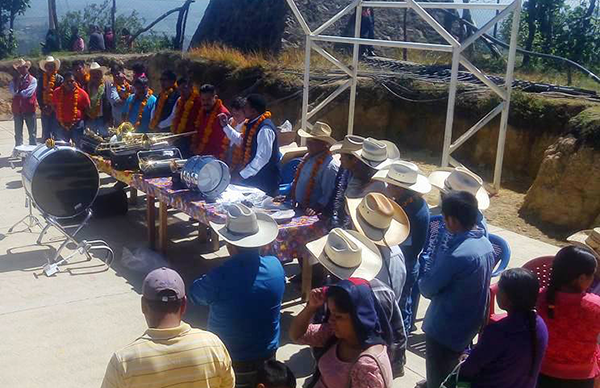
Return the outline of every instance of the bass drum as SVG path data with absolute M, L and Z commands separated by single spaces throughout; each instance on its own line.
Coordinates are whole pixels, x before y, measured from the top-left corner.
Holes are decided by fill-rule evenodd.
M 181 171 L 181 179 L 189 189 L 201 192 L 207 198 L 214 199 L 223 193 L 230 183 L 231 177 L 227 164 L 211 156 L 195 156 L 187 160 Z
M 42 213 L 59 219 L 75 217 L 88 209 L 93 203 L 98 193 L 100 185 L 99 173 L 95 164 L 86 154 L 75 148 L 65 145 L 57 145 L 51 148 L 44 144 L 39 146 L 28 156 L 23 165 L 22 175 L 23 185 L 26 192 L 32 199 L 35 205 Z

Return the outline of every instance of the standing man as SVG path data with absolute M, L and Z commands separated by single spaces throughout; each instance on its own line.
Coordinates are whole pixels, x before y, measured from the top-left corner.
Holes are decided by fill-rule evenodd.
M 465 191 L 453 191 L 444 196 L 442 203 L 442 213 L 447 230 L 452 236 L 445 251 L 438 251 L 438 256 L 434 258 L 431 270 L 425 273 L 419 281 L 419 287 L 423 296 L 431 300 L 422 326 L 426 336 L 426 352 L 427 388 L 439 388 L 442 382 L 459 362 L 459 358 L 483 324 L 494 261 L 493 249 L 483 230 L 477 226 L 478 204 L 474 195 Z
M 72 70 L 79 87 L 87 91 L 87 86 L 90 80 L 90 75 L 86 69 L 85 62 L 81 60 L 74 60 L 72 66 Z
M 13 67 L 16 73 L 9 85 L 10 92 L 13 98 L 12 103 L 12 111 L 14 119 L 15 135 L 15 146 L 20 146 L 23 142 L 23 123 L 26 123 L 29 134 L 29 145 L 36 145 L 37 126 L 36 119 L 36 100 L 37 80 L 29 72 L 32 63 L 21 58 L 13 62 Z
M 231 167 L 233 174 L 233 178 L 248 186 L 256 187 L 273 197 L 277 195 L 280 181 L 280 171 L 279 162 L 281 158 L 277 138 L 276 127 L 270 119 L 271 113 L 266 110 L 266 100 L 261 95 L 252 94 L 247 97 L 244 109 L 247 120 L 241 132 L 227 130 L 228 118 L 225 114 L 219 116 L 220 123 L 229 139 L 236 147 L 233 153 Z
M 219 115 L 230 116 L 229 112 L 217 95 L 214 85 L 205 84 L 200 89 L 200 94 L 201 108 L 195 120 L 195 126 L 198 132 L 192 140 L 192 153 L 196 155 L 211 155 L 222 160 L 226 160 L 227 152 L 229 148 L 229 139 L 225 134 L 219 119 Z
M 194 87 L 191 81 L 185 78 L 180 78 L 177 83 L 180 95 L 180 97 L 176 104 L 174 117 L 171 128 L 172 134 L 180 134 L 195 131 L 194 120 L 201 108 L 201 103 L 198 91 Z M 174 144 L 180 151 L 184 160 L 192 156 L 191 151 L 191 136 L 176 138 Z
M 55 90 L 53 97 L 54 108 L 57 115 L 58 125 L 56 131 L 56 135 L 59 140 L 68 141 L 73 141 L 77 145 L 83 134 L 84 126 L 84 113 L 90 106 L 90 100 L 88 95 L 84 89 L 79 87 L 72 72 L 66 72 L 64 75 L 64 82 L 62 86 Z
M 415 320 L 416 310 L 419 295 L 418 286 L 414 287 L 419 275 L 419 265 L 418 258 L 425 245 L 428 233 L 430 213 L 428 205 L 422 196 L 432 190 L 428 178 L 422 174 L 416 164 L 401 160 L 393 163 L 388 170 L 378 171 L 372 179 L 387 183 L 387 190 L 390 196 L 400 205 L 407 215 L 411 226 L 409 236 L 400 246 L 404 256 L 406 267 L 406 281 L 402 290 L 399 303 L 407 333 L 411 332 Z M 416 287 L 416 295 L 413 291 Z
M 107 92 L 107 98 L 111 106 L 112 113 L 113 125 L 117 127 L 122 123 L 122 114 L 123 108 L 129 96 L 132 94 L 133 88 L 129 83 L 125 75 L 123 66 L 119 64 L 111 65 L 111 74 L 113 79 L 112 83 L 108 85 Z
M 42 80 L 38 84 L 37 97 L 41 112 L 42 138 L 44 141 L 50 138 L 53 134 L 58 124 L 56 118 L 56 113 L 53 106 L 53 94 L 56 88 L 60 87 L 63 83 L 63 77 L 58 72 L 61 64 L 59 60 L 49 55 L 46 59 L 39 62 L 39 66 L 43 74 Z
M 234 388 L 234 376 L 230 357 L 226 348 L 217 336 L 209 332 L 193 328 L 181 320 L 187 305 L 184 282 L 179 274 L 173 270 L 163 267 L 150 272 L 143 281 L 142 289 L 141 308 L 149 327 L 144 334 L 129 345 L 114 353 L 107 368 L 101 388 L 145 387 L 152 386 L 161 387 L 174 386 L 194 388 L 214 387 L 219 388 Z
M 172 70 L 166 70 L 161 74 L 160 81 L 162 90 L 158 97 L 157 103 L 152 114 L 152 119 L 149 126 L 151 131 L 158 132 L 169 132 L 175 112 L 175 106 L 180 94 L 176 84 L 177 76 Z
M 133 95 L 129 96 L 123 108 L 123 121 L 127 121 L 133 125 L 138 133 L 146 133 L 150 131 L 149 127 L 153 111 L 156 103 L 156 99 L 148 85 L 148 79 L 144 77 L 139 77 L 134 82 L 134 88 L 135 92 Z
M 91 104 L 90 108 L 86 112 L 86 126 L 103 137 L 108 135 L 108 124 L 110 121 L 110 105 L 106 96 L 106 85 L 104 81 L 104 76 L 105 68 L 94 62 L 90 63 L 90 81 L 88 85 L 87 91 L 90 98 Z
M 208 329 L 218 335 L 230 351 L 237 382 L 240 386 L 256 387 L 254 380 L 256 372 L 265 360 L 274 359 L 279 344 L 280 330 L 280 313 L 285 284 L 285 274 L 280 261 L 275 256 L 260 256 L 260 248 L 271 243 L 278 235 L 278 225 L 270 216 L 263 213 L 256 213 L 241 203 L 230 206 L 225 224 L 210 223 L 212 228 L 227 245 L 231 257 L 223 265 L 212 270 L 193 282 L 189 296 L 195 304 L 210 306 Z

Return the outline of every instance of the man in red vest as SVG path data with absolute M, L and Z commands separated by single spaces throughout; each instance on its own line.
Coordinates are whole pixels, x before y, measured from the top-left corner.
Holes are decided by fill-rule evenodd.
M 195 125 L 197 133 L 192 140 L 192 153 L 196 155 L 211 155 L 225 161 L 229 148 L 229 141 L 224 132 L 218 118 L 218 114 L 224 114 L 230 117 L 230 113 L 219 98 L 213 85 L 205 84 L 200 89 L 200 96 L 201 108 L 198 114 L 195 118 Z
M 35 145 L 37 132 L 36 113 L 37 102 L 36 98 L 37 80 L 29 72 L 32 63 L 21 58 L 13 62 L 13 68 L 17 71 L 9 86 L 10 92 L 13 97 L 12 106 L 12 112 L 14 117 L 15 135 L 15 146 L 20 146 L 23 142 L 23 122 L 26 123 L 29 134 L 29 145 Z

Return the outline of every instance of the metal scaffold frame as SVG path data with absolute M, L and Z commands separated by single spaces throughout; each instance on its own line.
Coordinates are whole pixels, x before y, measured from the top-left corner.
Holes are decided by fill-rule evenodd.
M 456 165 L 460 164 L 450 155 L 499 114 L 501 115 L 493 184 L 495 190 L 500 188 L 502 168 L 516 55 L 517 39 L 522 0 L 514 0 L 509 3 L 470 3 L 420 2 L 409 0 L 400 2 L 392 1 L 376 1 L 354 0 L 330 19 L 312 32 L 298 8 L 294 0 L 286 0 L 306 36 L 302 113 L 302 129 L 312 125 L 309 120 L 350 87 L 348 134 L 353 134 L 358 75 L 359 45 L 365 45 L 447 52 L 452 53 L 452 63 L 441 166 Z M 412 9 L 424 20 L 445 40 L 447 44 L 421 43 L 360 38 L 362 7 L 378 8 Z M 500 97 L 502 101 L 461 136 L 452 143 L 454 112 L 458 80 L 459 64 L 467 69 Z M 504 85 L 497 85 L 463 55 L 464 51 L 498 22 L 512 13 L 512 24 L 507 66 Z M 457 41 L 426 9 L 443 9 L 498 10 L 497 15 L 486 23 L 462 43 Z M 309 100 L 311 57 L 313 49 L 349 76 L 350 78 L 309 112 Z M 355 11 L 356 15 L 354 37 L 323 35 L 323 32 L 346 15 Z M 344 43 L 353 45 L 351 66 L 347 66 L 320 46 L 319 42 L 334 43 Z

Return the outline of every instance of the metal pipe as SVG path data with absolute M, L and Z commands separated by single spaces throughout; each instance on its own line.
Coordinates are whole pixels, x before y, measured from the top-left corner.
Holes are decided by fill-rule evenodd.
M 486 125 L 502 111 L 505 104 L 503 100 L 496 108 L 486 114 L 483 118 L 468 130 L 462 135 L 450 146 L 449 153 L 451 154 L 476 133 L 482 128 Z
M 515 0 L 499 13 L 486 23 L 480 28 L 472 35 L 465 40 L 461 45 L 461 51 L 463 51 L 489 30 L 491 28 L 499 21 L 510 14 L 514 10 L 517 5 L 516 4 L 519 0 Z
M 444 136 L 442 161 L 441 166 L 446 167 L 448 166 L 450 155 L 450 148 L 452 137 L 454 114 L 455 103 L 458 80 L 458 73 L 460 58 L 460 53 L 459 48 L 453 50 L 452 61 L 451 79 L 450 83 L 448 100 L 446 120 Z
M 355 21 L 355 35 L 354 33 L 355 40 L 353 44 L 352 75 L 351 80 L 351 87 L 349 103 L 348 128 L 347 134 L 351 135 L 353 132 L 355 113 L 356 96 L 358 81 L 358 70 L 359 58 L 360 44 L 355 41 L 360 39 L 360 35 L 362 19 L 362 0 L 359 0 L 356 10 Z M 364 40 L 370 41 L 370 39 L 366 39 Z
M 329 103 L 332 101 L 347 89 L 352 83 L 351 79 L 341 85 L 317 106 L 307 114 L 307 119 L 309 120 L 317 113 Z
M 308 25 L 299 10 L 296 4 L 295 5 L 295 0 L 287 0 L 288 5 L 291 9 L 293 13 L 298 21 L 305 34 L 307 35 L 311 34 L 311 31 Z
M 422 8 L 420 4 L 413 0 L 406 0 L 410 7 L 412 9 L 423 19 L 451 45 L 454 47 L 458 47 L 460 44 L 453 36 L 428 13 Z
M 302 115 L 302 119 L 301 128 L 306 130 L 308 127 L 308 108 L 309 102 L 310 80 L 310 72 L 311 50 L 312 42 L 310 38 L 310 35 L 306 35 L 305 48 L 305 63 L 303 85 L 303 92 Z M 304 138 L 301 138 L 301 145 L 305 145 L 306 141 Z M 287 0 L 292 1 L 294 0 Z
M 495 4 L 491 3 L 468 3 L 434 2 L 419 2 L 420 6 L 425 9 L 454 9 L 458 10 L 462 9 L 489 10 L 503 9 L 511 3 L 499 3 Z M 373 8 L 395 8 L 399 9 L 406 8 L 411 8 L 408 2 L 380 1 L 364 1 L 362 6 Z
M 504 100 L 506 100 L 506 90 L 501 87 L 497 85 L 490 79 L 486 75 L 467 59 L 461 55 L 460 58 L 460 62 L 475 76 Z
M 340 69 L 350 76 L 352 76 L 352 70 L 345 65 L 336 58 L 331 54 L 324 49 L 320 47 L 317 43 L 313 42 L 312 43 L 312 48 L 320 54 L 326 59 Z
M 313 32 L 312 35 L 318 35 L 321 33 L 341 18 L 352 11 L 356 7 L 357 7 L 361 0 L 355 0 L 344 8 L 330 19 L 327 21 Z M 292 1 L 294 0 L 287 0 Z
M 309 38 L 314 41 L 321 41 L 335 43 L 343 43 L 352 44 L 356 43 L 361 44 L 377 46 L 390 47 L 406 48 L 410 49 L 425 50 L 448 52 L 452 52 L 453 48 L 451 45 L 431 44 L 426 43 L 406 42 L 392 41 L 372 39 L 342 37 L 323 35 L 316 36 L 310 36 Z

